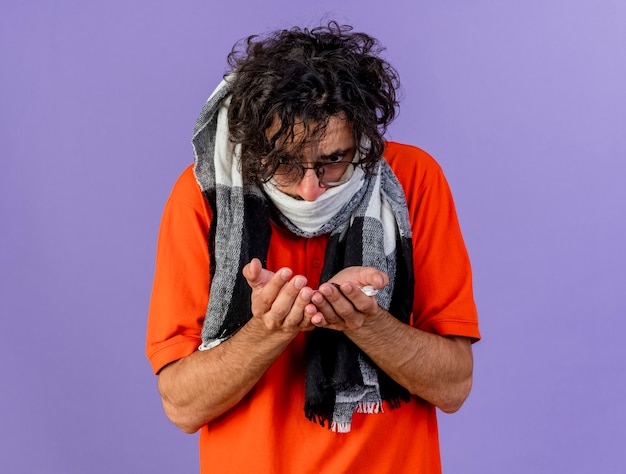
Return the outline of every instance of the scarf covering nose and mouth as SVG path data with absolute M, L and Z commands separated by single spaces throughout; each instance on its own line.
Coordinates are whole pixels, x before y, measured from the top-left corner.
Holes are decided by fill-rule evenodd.
M 413 277 L 411 231 L 404 192 L 386 161 L 381 157 L 371 178 L 356 172 L 351 179 L 363 181 L 362 186 L 340 186 L 352 191 L 346 192 L 338 191 L 337 199 L 343 199 L 346 203 L 315 232 L 302 230 L 278 210 L 284 203 L 276 203 L 258 186 L 243 182 L 239 164 L 240 147 L 229 140 L 227 117 L 230 90 L 227 77 L 216 89 L 205 104 L 196 123 L 192 140 L 195 158 L 194 173 L 213 214 L 209 231 L 210 271 L 211 281 L 210 296 L 203 325 L 201 350 L 209 350 L 229 338 L 251 318 L 251 289 L 242 274 L 243 267 L 253 258 L 259 258 L 265 268 L 271 232 L 270 223 L 271 219 L 303 238 L 330 233 L 320 284 L 328 280 L 342 269 L 351 266 L 372 266 L 388 274 L 390 282 L 376 296 L 378 304 L 404 323 L 409 323 L 413 300 Z M 306 353 L 307 361 L 304 413 L 307 418 L 337 432 L 349 432 L 353 413 L 379 413 L 385 400 L 393 409 L 410 399 L 409 392 L 382 371 L 353 343 L 341 332 L 316 327 L 308 336 Z

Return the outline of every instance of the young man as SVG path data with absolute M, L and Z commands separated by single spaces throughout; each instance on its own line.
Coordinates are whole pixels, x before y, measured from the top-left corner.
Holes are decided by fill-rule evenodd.
M 379 57 L 380 49 L 375 39 L 332 22 L 324 28 L 283 30 L 264 37 L 251 37 L 228 56 L 232 71 L 209 98 L 196 124 L 193 139 L 195 162 L 178 179 L 164 211 L 159 239 L 156 270 L 148 324 L 147 353 L 156 375 L 166 414 L 185 433 L 200 431 L 201 472 L 333 473 L 348 472 L 432 473 L 441 471 L 435 406 L 448 413 L 458 410 L 470 392 L 472 377 L 472 342 L 480 338 L 472 293 L 470 266 L 446 180 L 434 160 L 418 148 L 384 141 L 383 134 L 395 115 L 398 80 L 394 69 Z

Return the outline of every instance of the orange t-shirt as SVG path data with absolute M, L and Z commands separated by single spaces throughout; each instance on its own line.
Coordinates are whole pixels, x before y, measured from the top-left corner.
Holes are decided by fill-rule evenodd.
M 365 472 L 436 473 L 441 471 L 435 407 L 415 396 L 395 410 L 384 404 L 384 412 L 377 414 L 354 414 L 351 431 L 346 434 L 333 433 L 329 429 L 307 420 L 304 415 L 306 333 L 300 333 L 248 394 L 234 407 L 200 430 L 200 456 L 201 472 L 237 473 L 250 472 L 285 473 L 361 473 Z M 465 336 L 476 340 L 480 338 L 472 289 L 470 265 L 459 227 L 451 194 L 439 165 L 424 150 L 389 142 L 384 155 L 405 190 L 412 229 L 415 284 L 412 324 L 422 330 L 443 335 Z M 189 166 L 180 176 L 165 207 L 159 237 L 155 277 L 149 314 L 147 337 L 147 355 L 156 374 L 167 364 L 191 354 L 201 343 L 201 330 L 208 301 L 209 275 L 208 232 L 211 213 Z M 319 281 L 324 261 L 327 237 L 301 238 L 273 225 L 266 266 L 273 271 L 285 266 L 306 277 L 312 287 Z

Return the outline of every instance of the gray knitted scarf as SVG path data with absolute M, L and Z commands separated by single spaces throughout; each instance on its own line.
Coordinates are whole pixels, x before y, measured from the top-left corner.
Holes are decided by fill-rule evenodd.
M 229 141 L 227 117 L 230 90 L 226 79 L 217 88 L 206 103 L 196 123 L 192 140 L 195 157 L 195 176 L 213 214 L 209 231 L 210 272 L 211 278 L 210 296 L 203 325 L 201 350 L 208 350 L 229 338 L 252 317 L 250 306 L 251 289 L 242 275 L 242 268 L 253 258 L 259 258 L 265 268 L 271 230 L 270 219 L 299 236 L 310 237 L 281 214 L 258 186 L 243 182 L 238 162 L 239 147 Z M 315 234 L 328 233 L 329 237 L 320 284 L 328 280 L 340 270 L 350 266 L 370 266 L 380 269 L 389 275 L 390 283 L 376 295 L 378 304 L 404 323 L 409 323 L 413 298 L 413 280 L 410 224 L 403 190 L 385 160 L 381 158 L 373 176 L 365 179 L 364 184 L 329 222 Z M 306 385 L 304 411 L 307 418 L 338 432 L 349 432 L 353 413 L 376 413 L 382 411 L 382 402 L 386 401 L 392 408 L 409 399 L 409 393 L 382 371 L 353 343 L 341 332 L 317 327 L 308 335 Z

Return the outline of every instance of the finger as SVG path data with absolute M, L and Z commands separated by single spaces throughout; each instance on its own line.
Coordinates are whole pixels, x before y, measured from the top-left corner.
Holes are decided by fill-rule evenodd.
M 273 274 L 268 271 L 262 269 L 260 273 L 261 277 L 265 272 L 265 277 L 269 277 L 268 281 L 263 285 L 259 284 L 259 278 L 248 282 L 253 289 L 252 302 L 252 310 L 253 314 L 264 314 L 268 312 L 281 292 L 287 285 L 292 274 L 292 270 L 288 268 L 284 268 Z
M 366 274 L 364 280 L 366 282 L 370 285 L 377 289 L 380 289 L 386 286 L 389 282 L 389 278 L 386 273 L 371 267 L 366 267 Z
M 360 286 L 372 286 L 377 289 L 381 289 L 389 283 L 389 278 L 386 273 L 373 267 L 347 267 L 336 274 L 328 281 L 341 284 L 345 282 L 351 281 L 356 283 Z
M 258 258 L 253 258 L 249 263 L 245 265 L 242 271 L 243 275 L 246 279 L 249 285 L 254 289 L 256 285 L 259 276 L 262 268 L 262 264 Z
M 292 318 L 288 322 L 289 325 L 299 324 L 302 318 L 302 312 L 306 303 L 302 302 L 296 304 L 300 293 L 307 283 L 307 279 L 301 275 L 297 275 L 290 280 L 287 284 L 283 285 L 278 294 L 275 298 L 271 306 L 271 310 L 268 316 L 275 321 L 279 321 L 284 325 L 286 324 L 285 320 L 293 314 Z
M 348 283 L 344 283 L 341 285 L 334 283 L 324 284 L 320 286 L 319 290 L 326 300 L 332 307 L 338 318 L 342 315 L 356 310 L 351 300 L 344 292 L 344 287 L 348 288 Z
M 310 318 L 305 311 L 306 307 L 311 305 L 310 303 L 312 295 L 314 294 L 314 290 L 307 286 L 304 286 L 300 291 L 295 299 L 293 304 L 284 320 L 283 325 L 285 327 L 297 328 L 300 330 L 311 330 L 313 327 L 310 322 Z
M 358 278 L 350 278 L 343 281 L 351 281 L 358 282 L 360 286 L 371 286 L 376 289 L 380 289 L 387 285 L 389 281 L 388 275 L 384 272 L 372 267 L 360 267 L 358 273 Z
M 305 308 L 304 312 L 305 320 L 309 322 L 311 326 L 320 327 L 327 327 L 328 323 L 325 319 L 323 314 L 318 310 L 317 306 L 313 304 L 308 304 Z
M 346 302 L 346 299 L 337 288 L 331 285 L 322 285 L 317 293 L 313 295 L 311 302 L 315 305 L 317 311 L 324 317 L 322 322 L 319 317 L 312 316 L 313 324 L 317 322 L 326 326 L 331 326 L 344 323 L 343 321 L 335 309 L 334 304 L 338 304 L 339 300 L 342 299 Z
M 320 309 L 328 323 L 335 329 L 344 330 L 347 328 L 359 328 L 363 323 L 367 314 L 373 313 L 378 306 L 375 298 L 366 296 L 357 285 L 351 282 L 346 282 L 338 288 L 331 284 L 327 284 L 320 286 L 320 292 L 331 308 L 333 312 L 321 305 Z
M 344 300 L 330 296 L 330 301 L 338 315 L 341 317 L 347 316 L 354 312 L 365 313 L 369 312 L 378 306 L 377 303 L 376 298 L 367 294 L 360 286 L 350 282 L 346 282 L 339 286 L 338 290 L 344 298 Z M 349 304 L 345 304 L 346 299 Z
M 275 275 L 275 273 L 262 267 L 260 260 L 255 258 L 248 263 L 243 269 L 242 273 L 253 290 L 259 289 L 265 287 Z M 285 267 L 278 272 L 283 279 L 283 281 L 287 281 L 292 275 L 292 271 Z

